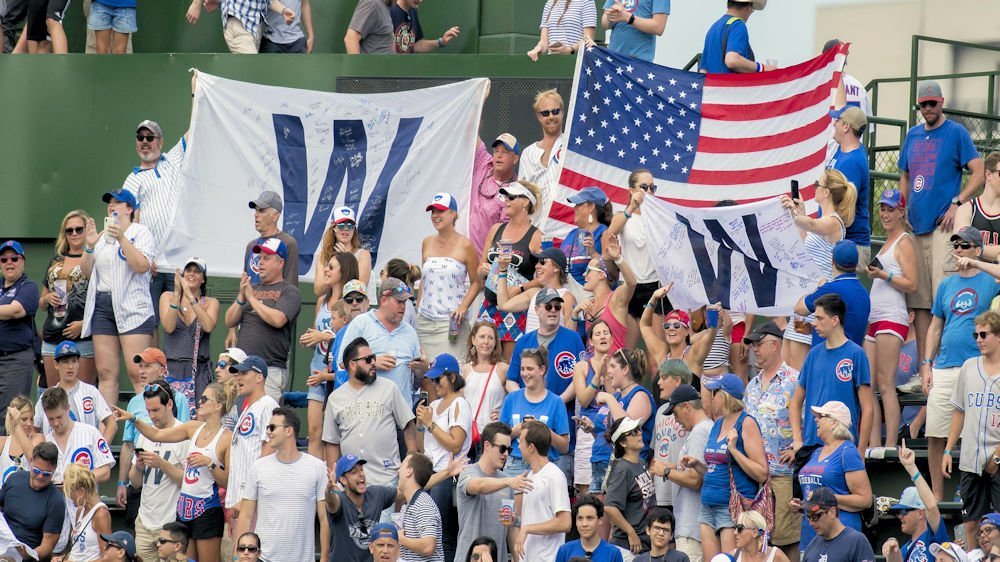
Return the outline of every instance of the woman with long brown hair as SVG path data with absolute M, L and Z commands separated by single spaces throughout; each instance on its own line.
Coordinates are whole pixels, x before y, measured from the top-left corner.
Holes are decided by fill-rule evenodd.
M 509 364 L 503 360 L 497 329 L 493 323 L 488 321 L 478 321 L 472 327 L 467 340 L 468 351 L 462 369 L 462 374 L 466 382 L 464 389 L 465 396 L 473 410 L 473 422 L 476 426 L 478 433 L 482 432 L 488 424 L 499 419 L 499 415 L 506 393 L 505 386 Z M 480 450 L 473 450 L 472 456 L 477 458 Z
M 86 243 L 86 223 L 92 217 L 85 211 L 78 209 L 69 212 L 64 216 L 55 243 L 55 255 L 50 262 L 42 286 L 39 309 L 47 310 L 42 330 L 42 354 L 45 367 L 47 386 L 51 387 L 58 383 L 59 377 L 54 360 L 55 347 L 62 341 L 69 340 L 76 344 L 81 354 L 78 379 L 95 385 L 97 374 L 94 358 L 93 342 L 90 337 L 82 339 L 83 315 L 88 283 L 88 278 L 81 266 Z
M 324 234 L 320 246 L 318 266 L 327 264 L 332 256 L 338 252 L 347 252 L 352 254 L 356 257 L 358 264 L 358 277 L 366 286 L 370 279 L 372 267 L 371 255 L 369 251 L 362 247 L 354 211 L 350 207 L 342 206 L 334 210 L 331 216 L 330 224 Z M 314 294 L 319 297 L 326 290 L 324 277 L 317 272 L 314 282 Z

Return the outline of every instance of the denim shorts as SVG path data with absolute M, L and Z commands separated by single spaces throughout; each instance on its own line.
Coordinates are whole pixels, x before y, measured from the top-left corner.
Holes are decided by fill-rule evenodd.
M 87 358 L 94 358 L 94 353 L 93 342 L 90 340 L 74 341 L 82 357 Z M 46 357 L 54 357 L 54 355 L 57 344 L 43 342 L 42 347 L 42 355 Z
M 96 296 L 94 309 L 91 322 L 92 335 L 108 335 L 112 336 L 135 335 L 152 335 L 156 329 L 155 319 L 151 314 L 141 325 L 136 328 L 125 333 L 119 333 L 112 303 L 112 298 L 110 293 L 102 292 L 98 292 Z
M 324 382 L 316 386 L 308 386 L 307 400 L 316 401 L 325 403 L 328 397 L 327 390 L 327 383 Z
M 112 30 L 119 33 L 126 34 L 135 33 L 137 29 L 136 7 L 116 7 L 103 4 L 96 1 L 92 3 L 88 20 L 88 28 L 97 31 Z
M 703 523 L 709 525 L 717 533 L 722 529 L 736 527 L 730 514 L 728 505 L 716 506 L 711 506 L 702 504 L 698 519 L 699 523 Z
M 603 486 L 609 466 L 609 461 L 600 461 L 598 462 L 592 462 L 592 476 L 589 491 L 592 494 L 604 493 Z

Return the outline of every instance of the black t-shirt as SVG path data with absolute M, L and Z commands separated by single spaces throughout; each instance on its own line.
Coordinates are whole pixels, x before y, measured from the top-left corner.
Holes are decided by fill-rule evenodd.
M 0 507 L 15 537 L 33 549 L 41 544 L 44 533 L 60 535 L 66 511 L 63 495 L 54 484 L 40 490 L 31 489 L 28 471 L 17 471 L 9 476 L 0 491 Z
M 283 280 L 271 285 L 253 285 L 254 296 L 266 306 L 281 311 L 288 319 L 282 328 L 275 328 L 268 324 L 256 313 L 248 302 L 243 306 L 237 345 L 247 353 L 262 357 L 269 367 L 286 367 L 292 336 L 301 305 L 301 297 L 298 287 Z
M 397 3 L 393 3 L 390 8 L 393 30 L 393 40 L 396 53 L 403 54 L 409 54 L 413 52 L 416 43 L 423 39 L 423 33 L 419 21 L 417 9 L 414 8 L 406 11 L 399 7 Z

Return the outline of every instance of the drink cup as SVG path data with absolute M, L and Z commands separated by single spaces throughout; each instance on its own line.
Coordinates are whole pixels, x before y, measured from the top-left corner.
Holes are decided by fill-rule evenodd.
M 513 241 L 509 240 L 499 240 L 499 246 L 500 254 L 503 256 L 508 257 L 512 255 Z
M 52 289 L 60 299 L 60 303 L 54 307 L 54 315 L 61 318 L 65 316 L 67 308 L 67 279 L 56 279 L 53 283 Z
M 504 526 L 511 526 L 515 523 L 514 499 L 501 499 L 500 519 Z

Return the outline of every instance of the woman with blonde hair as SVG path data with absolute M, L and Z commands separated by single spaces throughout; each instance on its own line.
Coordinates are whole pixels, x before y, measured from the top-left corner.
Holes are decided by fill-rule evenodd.
M 64 340 L 74 341 L 81 354 L 77 378 L 90 384 L 95 384 L 97 374 L 94 359 L 93 343 L 90 337 L 82 338 L 84 308 L 88 285 L 88 277 L 81 267 L 86 244 L 86 225 L 91 216 L 85 211 L 78 209 L 69 212 L 64 216 L 55 243 L 55 254 L 47 268 L 40 297 L 39 309 L 47 310 L 42 330 L 42 354 L 45 367 L 47 386 L 52 387 L 58 383 L 59 375 L 54 362 L 55 347 Z
M 595 5 L 589 0 L 546 0 L 543 10 L 540 26 L 540 39 L 536 46 L 526 53 L 532 61 L 537 61 L 540 54 L 573 54 L 581 48 L 581 42 L 586 38 L 593 42 L 597 23 Z
M 338 252 L 347 252 L 352 254 L 356 257 L 358 264 L 358 279 L 367 285 L 370 279 L 372 267 L 371 254 L 367 249 L 363 248 L 357 226 L 357 222 L 354 211 L 350 207 L 342 206 L 333 211 L 329 226 L 323 236 L 320 247 L 318 265 L 326 265 L 332 256 Z M 322 276 L 317 274 L 314 284 L 314 295 L 319 296 L 325 292 L 327 288 Z
M 780 548 L 773 546 L 768 546 L 768 535 L 765 517 L 758 511 L 751 510 L 741 513 L 736 522 L 735 531 L 735 540 L 736 550 L 732 552 L 737 562 L 788 562 L 788 558 Z
M 839 170 L 826 169 L 815 184 L 814 199 L 819 208 L 820 214 L 818 218 L 811 218 L 802 199 L 793 200 L 786 195 L 781 196 L 781 204 L 791 212 L 807 252 L 825 279 L 829 280 L 834 278 L 832 261 L 834 245 L 846 237 L 846 228 L 853 223 L 856 211 L 857 189 Z M 811 314 L 808 318 L 795 317 L 786 327 L 782 352 L 783 360 L 794 368 L 801 369 L 806 355 L 811 347 L 814 318 Z
M 526 331 L 527 312 L 504 312 L 499 309 L 497 293 L 500 277 L 504 277 L 509 295 L 517 295 L 539 286 L 539 282 L 534 279 L 535 261 L 532 255 L 541 251 L 542 232 L 531 223 L 531 216 L 540 210 L 541 195 L 538 187 L 530 182 L 519 181 L 499 190 L 506 201 L 504 212 L 510 221 L 495 224 L 487 234 L 488 248 L 483 254 L 479 270 L 480 277 L 485 277 L 484 301 L 478 315 L 479 319 L 492 321 L 498 330 L 505 360 L 509 361 L 516 340 Z M 499 259 L 501 252 L 510 254 L 511 259 L 508 266 L 503 267 L 504 262 Z
M 497 329 L 493 322 L 479 321 L 473 325 L 468 337 L 466 361 L 462 366 L 462 375 L 466 382 L 464 392 L 466 399 L 473 409 L 472 413 L 477 435 L 481 433 L 490 422 L 497 421 L 506 395 L 505 385 L 509 366 L 503 359 Z M 481 443 L 473 443 L 470 454 L 471 458 L 478 458 L 482 448 Z
M 76 464 L 69 464 L 65 470 L 63 484 L 63 493 L 72 505 L 77 506 L 68 545 L 70 549 L 66 555 L 53 557 L 53 562 L 98 562 L 101 558 L 108 544 L 99 535 L 111 533 L 111 517 L 107 506 L 100 499 L 94 474 L 88 469 Z
M 15 396 L 8 406 L 5 422 L 6 436 L 0 436 L 0 487 L 9 476 L 18 470 L 26 470 L 29 462 L 31 452 L 36 445 L 44 440 L 42 434 L 35 431 L 33 420 L 34 416 L 34 404 L 24 396 Z
M 221 383 L 212 383 L 206 389 L 199 401 L 198 412 L 198 421 L 192 420 L 170 428 L 160 429 L 135 417 L 128 411 L 114 407 L 117 420 L 133 421 L 137 430 L 151 441 L 174 443 L 190 440 L 189 453 L 184 465 L 185 477 L 182 481 L 178 506 L 177 519 L 191 529 L 192 540 L 187 554 L 201 562 L 219 562 L 223 524 L 223 510 L 218 488 L 228 481 L 232 432 L 222 425 L 222 418 L 232 407 L 234 397 L 228 393 Z

